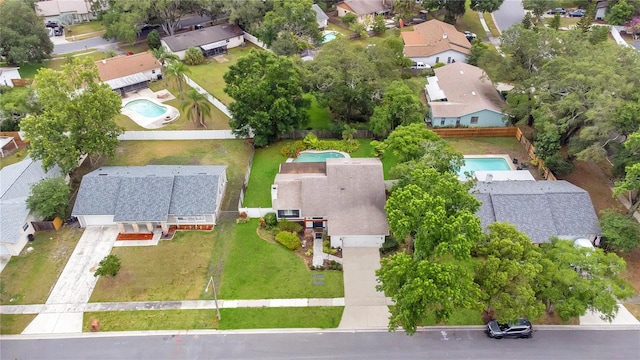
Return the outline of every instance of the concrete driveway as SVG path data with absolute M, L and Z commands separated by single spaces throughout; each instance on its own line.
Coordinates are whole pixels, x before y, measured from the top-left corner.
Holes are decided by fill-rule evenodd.
M 342 249 L 343 263 L 343 272 L 345 292 L 345 309 L 339 327 L 341 329 L 369 329 L 373 328 L 384 329 L 388 327 L 388 319 L 390 315 L 387 307 L 390 303 L 383 293 L 375 290 L 376 282 L 375 271 L 380 268 L 380 256 L 378 247 L 346 247 Z
M 85 230 L 48 298 L 41 312 L 24 330 L 22 334 L 64 333 L 82 332 L 82 323 L 83 313 L 98 279 L 93 274 L 100 261 L 110 253 L 118 233 L 117 227 L 88 226 Z

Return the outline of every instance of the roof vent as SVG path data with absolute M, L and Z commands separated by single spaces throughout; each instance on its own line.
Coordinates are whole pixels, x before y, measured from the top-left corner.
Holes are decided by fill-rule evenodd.
M 477 92 L 473 91 L 470 93 L 474 96 L 477 94 L 475 93 Z
M 460 70 L 460 74 L 463 75 L 464 75 L 464 71 L 462 70 Z
M 445 33 L 444 32 L 442 36 L 443 38 L 444 39 L 445 39 L 449 36 Z
M 493 179 L 493 177 L 492 173 L 487 173 L 485 178 L 485 182 L 487 183 L 491 183 Z

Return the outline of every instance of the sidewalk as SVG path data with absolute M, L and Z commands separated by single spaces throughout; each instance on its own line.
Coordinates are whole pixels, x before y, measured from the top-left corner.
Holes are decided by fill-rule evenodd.
M 489 29 L 485 20 L 482 12 L 478 12 L 480 22 L 487 36 L 488 40 L 496 49 L 502 56 L 505 56 L 503 52 L 500 49 L 500 39 L 492 36 L 490 29 Z M 495 25 L 497 30 L 501 33 L 501 31 L 498 27 L 497 24 L 494 19 L 494 21 L 493 21 Z M 493 17 L 493 13 L 491 16 Z

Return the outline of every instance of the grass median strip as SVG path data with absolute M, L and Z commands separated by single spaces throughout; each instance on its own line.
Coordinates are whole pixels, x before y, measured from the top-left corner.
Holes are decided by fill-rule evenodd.
M 0 314 L 0 334 L 4 335 L 19 334 L 23 332 L 26 327 L 36 316 L 36 314 Z
M 131 331 L 154 330 L 179 330 L 214 329 L 224 330 L 241 329 L 292 328 L 336 328 L 339 324 L 344 307 L 301 307 L 299 308 L 249 308 L 221 309 L 221 319 L 219 323 L 215 310 L 167 310 L 133 311 L 93 312 L 84 313 L 83 324 L 83 332 L 89 332 L 92 319 L 97 319 L 100 323 L 100 331 Z

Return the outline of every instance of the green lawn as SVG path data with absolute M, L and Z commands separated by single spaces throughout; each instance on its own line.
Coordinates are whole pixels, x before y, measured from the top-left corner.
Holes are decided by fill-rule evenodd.
M 282 141 L 266 147 L 256 149 L 254 154 L 249 181 L 245 194 L 243 206 L 252 208 L 259 207 L 267 208 L 271 207 L 271 202 L 270 187 L 274 180 L 279 169 L 279 165 L 286 161 L 286 157 L 281 154 L 281 149 L 293 141 Z
M 466 10 L 464 15 L 458 19 L 456 23 L 456 27 L 460 32 L 469 31 L 475 33 L 480 38 L 484 40 L 487 36 L 480 22 L 478 12 L 470 9 L 470 0 L 466 0 Z
M 562 16 L 560 20 L 560 27 L 568 27 L 576 25 L 579 22 L 580 18 L 578 17 L 574 17 Z M 551 25 L 552 21 L 553 21 L 553 17 L 545 17 L 544 20 L 546 24 Z
M 83 332 L 89 332 L 92 319 L 99 319 L 101 331 L 124 331 L 218 329 L 222 330 L 241 329 L 284 328 L 336 328 L 339 324 L 344 307 L 303 307 L 301 308 L 250 308 L 220 309 L 221 319 L 219 323 L 215 310 L 175 310 L 102 312 L 84 313 Z
M 20 334 L 29 324 L 36 316 L 36 314 L 0 314 L 0 334 L 3 335 Z
M 87 52 L 87 50 L 83 50 L 75 53 L 71 53 L 46 61 L 42 63 L 34 64 L 26 64 L 20 65 L 19 70 L 20 75 L 24 79 L 33 79 L 40 68 L 50 68 L 56 70 L 60 70 L 63 65 L 67 63 L 69 58 L 74 57 L 88 57 L 95 61 L 97 61 L 105 58 L 105 53 L 98 51 Z
M 101 21 L 94 20 L 94 21 L 80 23 L 72 25 L 70 27 L 66 32 L 67 37 L 73 35 L 77 36 L 102 31 L 104 30 L 104 26 L 102 25 Z
M 186 116 L 186 112 L 182 110 L 182 104 L 186 101 L 180 99 L 180 95 L 179 88 L 176 81 L 165 81 L 163 80 L 150 83 L 149 88 L 155 92 L 167 89 L 177 98 L 163 102 L 166 104 L 175 107 L 180 113 L 180 117 L 176 120 L 165 126 L 156 130 L 199 130 L 204 129 Z M 210 103 L 210 115 L 205 121 L 208 130 L 223 130 L 230 129 L 228 117 L 214 106 Z M 140 126 L 125 115 L 120 114 L 116 116 L 116 123 L 126 130 L 139 131 L 151 131 L 151 129 L 146 129 Z M 183 92 L 191 88 L 187 85 L 183 84 Z
M 386 180 L 390 180 L 390 171 L 398 162 L 397 156 L 390 151 L 387 151 L 382 159 L 384 178 Z M 373 149 L 370 144 L 373 139 L 358 139 L 360 145 L 359 150 L 349 155 L 354 158 L 361 157 L 373 157 Z
M 37 233 L 34 241 L 25 246 L 25 250 L 18 256 L 13 256 L 9 262 L 0 274 L 0 305 L 41 304 L 45 302 L 58 277 L 66 264 L 82 233 L 82 229 L 65 227 L 57 231 L 45 231 Z M 34 251 L 26 252 L 27 247 L 32 247 Z
M 522 152 L 523 148 L 515 138 L 516 137 L 478 137 L 476 138 L 444 138 L 455 150 L 465 155 L 472 154 L 493 154 L 509 152 Z
M 329 23 L 326 29 L 329 30 L 335 31 L 340 33 L 346 37 L 348 38 L 355 33 L 349 29 L 347 29 L 343 27 L 335 25 L 336 24 Z
M 26 147 L 25 147 L 4 158 L 0 158 L 0 169 L 4 168 L 6 166 L 22 161 L 27 156 L 28 152 Z
M 138 247 L 114 247 L 110 253 L 120 257 L 122 266 L 116 277 L 100 277 L 90 299 L 90 302 L 142 301 L 195 300 L 204 296 L 204 290 L 208 280 L 207 274 L 212 245 L 217 240 L 213 232 L 188 232 L 178 231 L 172 240 L 159 242 L 158 246 Z
M 331 298 L 344 296 L 343 274 L 339 271 L 310 271 L 302 260 L 292 252 L 283 246 L 261 239 L 257 234 L 258 219 L 252 219 L 249 223 L 233 225 L 233 230 L 228 233 L 232 236 L 229 246 L 228 254 L 224 260 L 224 268 L 220 282 L 218 296 L 222 299 L 298 298 Z M 314 281 L 319 280 L 312 274 L 323 274 L 324 285 L 313 285 Z
M 493 20 L 491 13 L 483 13 L 483 16 L 492 36 L 498 38 L 496 37 L 500 37 L 501 34 Z
M 251 146 L 244 140 L 200 140 L 196 141 L 182 140 L 173 141 L 124 141 L 119 144 L 116 154 L 110 159 L 106 165 L 116 166 L 127 166 L 152 164 L 165 165 L 228 165 L 227 172 L 228 185 L 223 204 L 223 210 L 236 210 L 240 191 L 251 153 Z
M 318 103 L 316 97 L 310 94 L 306 94 L 305 97 L 311 100 L 311 105 L 309 111 L 308 109 L 309 121 L 307 124 L 306 128 L 310 130 L 312 129 L 319 130 L 329 130 L 331 123 L 331 116 L 329 111 L 327 107 L 321 107 Z
M 261 49 L 247 42 L 245 46 L 230 49 L 228 53 L 218 59 L 225 59 L 226 61 L 220 62 L 212 58 L 207 64 L 192 66 L 187 66 L 190 70 L 188 76 L 192 79 L 199 85 L 227 106 L 234 100 L 224 92 L 225 83 L 223 79 L 224 74 L 228 71 L 229 67 L 237 63 L 238 59 L 248 54 L 252 50 L 262 51 Z

